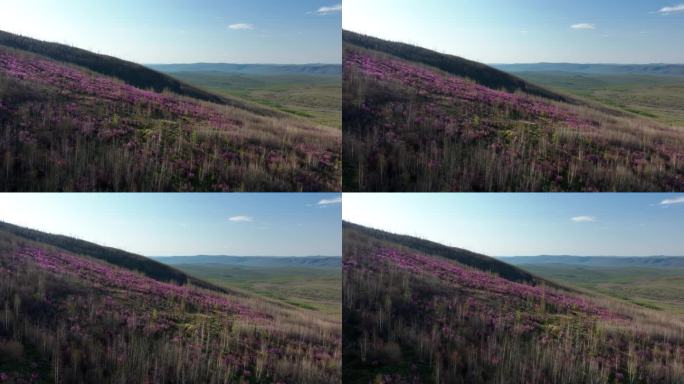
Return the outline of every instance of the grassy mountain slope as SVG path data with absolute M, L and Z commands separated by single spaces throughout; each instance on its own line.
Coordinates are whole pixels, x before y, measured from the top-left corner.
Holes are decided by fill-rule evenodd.
M 453 58 L 432 52 L 433 60 L 424 60 L 418 55 L 394 56 L 410 46 L 371 39 L 372 44 L 358 45 L 357 35 L 345 34 L 343 60 L 344 69 L 343 84 L 343 185 L 345 191 L 673 191 L 684 187 L 684 127 L 669 126 L 630 112 L 617 111 L 607 106 L 588 102 L 565 102 L 524 92 L 509 93 L 481 85 L 488 76 L 467 78 L 439 67 L 439 57 L 448 62 Z
M 378 232 L 346 224 L 343 228 L 343 360 L 343 381 L 347 383 L 681 383 L 684 376 L 684 322 L 680 319 L 609 300 L 547 286 L 518 283 L 455 261 L 398 243 Z
M 188 285 L 161 282 L 141 274 L 101 260 L 0 231 L 0 337 L 0 379 L 10 383 L 74 383 L 89 382 L 112 383 L 280 383 L 326 383 L 339 381 L 341 360 L 339 319 L 277 305 L 252 296 L 232 295 Z
M 219 290 L 217 287 L 200 280 L 193 278 L 178 270 L 159 262 L 143 256 L 134 254 L 114 248 L 101 246 L 96 244 L 66 236 L 51 234 L 27 228 L 14 225 L 0 221 L 0 231 L 32 241 L 56 247 L 75 254 L 85 255 L 92 258 L 98 259 L 119 267 L 139 272 L 153 279 L 163 282 L 172 282 L 180 285 L 191 284 L 208 289 Z
M 109 56 L 97 54 L 81 49 L 60 44 L 42 41 L 6 32 L 0 30 L 0 45 L 34 53 L 62 62 L 73 64 L 103 75 L 119 79 L 130 85 L 143 89 L 151 89 L 157 92 L 161 92 L 167 90 L 177 94 L 212 102 L 219 103 L 224 102 L 222 98 L 183 83 L 169 76 L 137 64 Z
M 0 145 L 3 169 L 0 173 L 0 190 L 17 191 L 316 191 L 340 190 L 340 132 L 336 129 L 323 127 L 291 117 L 272 117 L 254 113 L 250 110 L 183 97 L 170 93 L 156 93 L 131 86 L 117 79 L 103 76 L 87 69 L 0 45 L 0 126 L 3 130 Z
M 395 234 L 380 230 L 368 228 L 351 223 L 345 222 L 343 228 L 365 233 L 369 236 L 413 249 L 418 251 L 452 260 L 467 266 L 496 274 L 504 278 L 512 281 L 534 285 L 545 284 L 549 283 L 538 278 L 519 268 L 493 258 L 466 250 L 447 246 L 427 240 L 405 235 Z
M 343 39 L 345 43 L 388 54 L 405 60 L 430 66 L 441 70 L 452 75 L 470 79 L 481 85 L 494 89 L 502 89 L 510 92 L 521 91 L 529 94 L 557 100 L 569 101 L 569 98 L 542 88 L 502 71 L 483 64 L 452 55 L 443 54 L 426 49 L 407 44 L 387 41 L 349 31 L 343 31 Z

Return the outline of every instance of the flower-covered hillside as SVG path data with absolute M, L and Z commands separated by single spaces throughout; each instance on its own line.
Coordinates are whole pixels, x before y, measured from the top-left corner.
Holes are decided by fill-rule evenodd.
M 340 130 L 314 126 L 295 119 L 264 116 L 239 108 L 205 102 L 168 93 L 159 93 L 136 88 L 121 81 L 36 55 L 0 46 L 0 126 L 3 130 L 0 146 L 3 169 L 0 179 L 0 189 L 12 191 L 322 191 L 340 189 Z
M 86 256 L 74 254 L 0 232 L 0 364 L 1 381 L 11 383 L 73 382 L 134 383 L 324 383 L 339 381 L 341 373 L 341 331 L 339 322 L 282 306 L 245 294 L 227 294 L 186 285 L 167 283 Z
M 377 231 L 344 223 L 343 380 L 350 382 L 409 383 L 680 383 L 684 373 L 684 325 L 677 319 L 561 288 L 513 282 L 491 273 L 469 267 L 451 260 L 421 252 L 384 239 Z
M 421 63 L 398 58 L 386 53 L 381 45 L 377 51 L 347 43 L 344 48 L 343 105 L 344 136 L 343 141 L 343 183 L 346 191 L 664 191 L 681 190 L 684 185 L 684 129 L 666 126 L 655 121 L 595 106 L 534 96 L 519 90 L 513 93 L 480 85 L 485 79 L 467 79 Z M 384 42 L 389 48 L 395 43 Z

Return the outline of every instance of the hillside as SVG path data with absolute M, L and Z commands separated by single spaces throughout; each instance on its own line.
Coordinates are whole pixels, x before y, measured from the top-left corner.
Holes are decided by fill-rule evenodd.
M 516 87 L 507 82 L 493 83 L 488 80 L 500 71 L 420 48 L 344 33 L 343 78 L 343 187 L 345 191 L 427 192 L 435 191 L 677 191 L 684 187 L 684 127 L 663 124 L 646 116 L 600 103 L 547 95 L 525 85 Z M 456 62 L 470 69 L 458 71 L 442 63 Z M 521 79 L 495 76 L 496 79 Z
M 343 31 L 343 42 L 374 51 L 381 52 L 409 61 L 422 64 L 439 69 L 452 75 L 467 78 L 479 84 L 489 88 L 510 92 L 521 91 L 529 94 L 557 100 L 570 101 L 567 97 L 542 88 L 511 75 L 501 70 L 476 62 L 452 55 L 443 54 L 419 47 L 397 42 L 391 42 L 349 31 Z
M 346 223 L 343 228 L 344 285 L 343 340 L 343 382 L 348 383 L 503 383 L 681 383 L 684 376 L 684 324 L 680 319 L 612 301 L 548 286 L 519 283 L 392 240 L 382 233 Z
M 13 235 L 31 241 L 59 248 L 76 254 L 85 255 L 92 258 L 98 259 L 125 269 L 136 271 L 156 280 L 164 282 L 172 282 L 179 285 L 192 284 L 206 289 L 219 290 L 219 288 L 200 280 L 191 277 L 178 270 L 149 258 L 109 247 L 102 246 L 67 236 L 51 234 L 7 223 L 0 221 L 0 232 Z
M 500 70 L 511 73 L 532 72 L 560 72 L 592 74 L 625 75 L 623 74 L 640 75 L 677 76 L 684 76 L 684 65 L 678 64 L 653 64 L 633 65 L 611 64 L 585 64 L 563 63 L 533 63 L 529 64 L 496 64 L 492 66 Z
M 130 85 L 143 89 L 149 89 L 159 92 L 167 90 L 177 94 L 212 102 L 219 103 L 224 101 L 219 97 L 182 83 L 171 77 L 137 64 L 109 56 L 97 54 L 81 49 L 60 44 L 42 41 L 6 32 L 0 30 L 0 45 L 34 53 L 60 62 L 73 64 L 103 75 L 119 79 Z
M 40 242 L 56 240 L 47 235 L 34 241 L 0 230 L 0 302 L 5 303 L 0 328 L 0 376 L 3 382 L 18 383 L 40 382 L 161 383 L 275 383 L 279 382 L 324 383 L 339 381 L 341 360 L 339 320 L 270 303 L 255 297 L 229 294 L 202 289 L 195 285 L 167 283 L 95 258 Z M 66 247 L 73 243 L 62 239 Z
M 255 75 L 268 76 L 293 75 L 326 76 L 340 76 L 342 73 L 341 65 L 335 64 L 316 64 L 294 65 L 260 64 L 241 64 L 219 63 L 197 63 L 195 64 L 151 64 L 146 66 L 155 70 L 166 73 L 191 72 L 213 72 L 233 74 Z
M 143 83 L 144 89 L 133 86 L 138 78 L 154 78 L 149 69 L 56 45 L 46 44 L 23 39 L 17 40 L 28 44 L 14 44 L 15 39 L 9 39 L 9 46 L 0 42 L 0 126 L 6 134 L 0 142 L 4 171 L 0 175 L 0 190 L 13 191 L 318 191 L 340 190 L 340 131 L 299 119 L 222 97 L 219 103 L 202 101 L 202 96 L 181 91 L 185 96 L 167 91 L 160 93 L 148 90 L 154 85 Z M 108 67 L 120 65 L 132 70 L 110 78 L 97 71 L 99 63 Z M 164 81 L 178 82 L 167 76 L 159 74 Z M 19 50 L 13 46 L 24 47 L 30 50 Z M 40 52 L 51 56 L 39 55 L 31 51 Z
M 512 281 L 534 285 L 545 284 L 550 284 L 538 278 L 521 269 L 487 256 L 462 249 L 447 246 L 427 240 L 405 235 L 395 234 L 380 230 L 368 228 L 351 223 L 345 222 L 343 228 L 363 233 L 374 238 L 400 245 L 432 255 L 437 255 L 444 258 L 452 260 L 464 265 L 495 274 Z

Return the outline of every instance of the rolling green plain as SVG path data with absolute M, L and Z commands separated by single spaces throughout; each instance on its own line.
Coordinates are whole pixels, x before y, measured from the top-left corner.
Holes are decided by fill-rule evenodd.
M 341 268 L 307 268 L 285 267 L 251 267 L 209 264 L 183 264 L 174 266 L 188 274 L 227 288 L 234 289 L 258 295 L 300 308 L 317 311 L 333 315 L 341 315 L 341 300 L 342 294 L 341 277 Z
M 340 76 L 312 75 L 265 75 L 239 74 L 215 72 L 179 72 L 171 74 L 180 80 L 204 89 L 216 94 L 239 98 L 243 100 L 303 118 L 325 126 L 341 128 L 342 119 L 341 102 L 342 93 Z
M 608 267 L 590 267 L 560 264 L 546 264 L 542 265 L 517 265 L 534 274 L 565 285 L 612 297 L 648 308 L 667 312 L 684 317 L 684 268 Z
M 616 108 L 620 110 L 655 119 L 663 123 L 675 126 L 684 126 L 684 77 L 677 76 L 627 74 L 588 74 L 564 72 L 520 72 L 514 74 L 533 83 L 543 86 L 555 91 L 569 94 Z

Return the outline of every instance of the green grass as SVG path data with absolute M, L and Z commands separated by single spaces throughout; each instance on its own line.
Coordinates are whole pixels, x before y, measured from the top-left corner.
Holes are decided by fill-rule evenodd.
M 675 126 L 684 126 L 684 77 L 645 75 L 603 75 L 581 74 L 562 72 L 522 72 L 515 75 L 536 84 L 544 86 L 556 91 L 570 94 L 591 100 L 642 116 L 653 118 L 663 123 Z
M 550 265 L 521 265 L 520 267 L 532 273 L 562 284 L 583 289 L 612 297 L 645 307 L 684 316 L 684 268 L 637 268 L 627 267 L 619 268 L 574 266 L 558 264 Z
M 285 75 L 276 76 L 232 74 L 213 72 L 182 72 L 173 74 L 176 78 L 214 93 L 238 98 L 312 121 L 327 126 L 341 128 L 342 119 L 341 102 L 341 78 L 337 76 L 329 76 Z
M 189 274 L 223 287 L 245 291 L 301 308 L 336 315 L 341 315 L 341 268 L 275 268 L 253 267 L 240 267 L 220 265 L 196 264 L 176 265 L 179 269 Z

